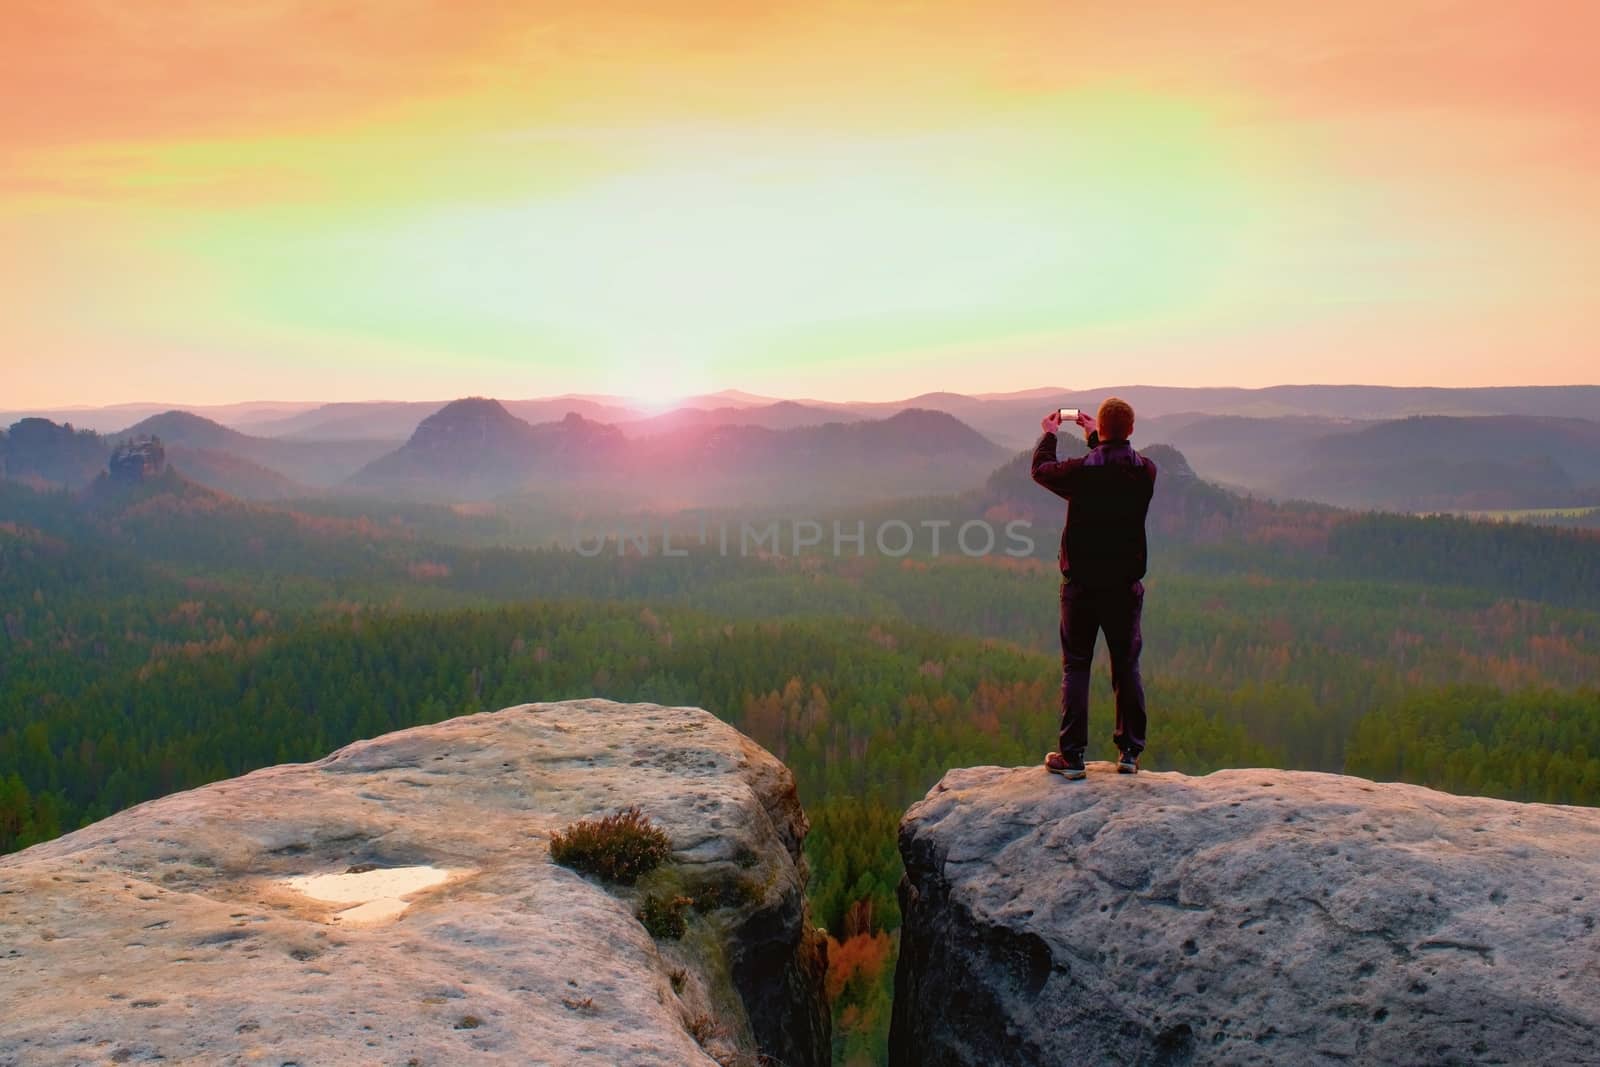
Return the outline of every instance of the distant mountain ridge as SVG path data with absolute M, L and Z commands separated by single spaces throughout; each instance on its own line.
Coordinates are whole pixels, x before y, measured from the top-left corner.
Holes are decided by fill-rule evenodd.
M 569 411 L 560 421 L 532 425 L 514 416 L 502 402 L 468 397 L 447 405 L 424 421 L 404 446 L 368 465 L 347 483 L 353 489 L 460 500 L 536 491 L 604 492 L 616 506 L 663 506 L 745 502 L 816 501 L 961 489 L 975 482 L 1004 455 L 1005 451 L 947 413 L 920 410 L 902 411 L 889 418 L 779 428 L 693 419 L 632 442 L 620 428 Z
M 316 402 L 247 401 L 227 404 L 196 404 L 140 402 L 95 406 L 71 406 L 0 411 L 0 426 L 28 418 L 37 418 L 109 435 L 135 422 L 175 409 L 181 409 L 238 429 L 255 422 L 285 417 L 320 406 Z
M 167 461 L 189 478 L 208 487 L 243 499 L 274 500 L 315 495 L 319 486 L 336 482 L 377 449 L 370 443 L 354 442 L 326 445 L 253 438 L 189 412 L 171 411 L 149 417 L 113 435 L 72 428 L 42 419 L 23 419 L 0 433 L 0 476 L 32 484 L 78 490 L 86 487 L 104 470 L 117 442 L 146 437 L 159 437 L 165 449 Z
M 1357 431 L 1318 438 L 1302 447 L 1302 459 L 1278 481 L 1276 496 L 1297 495 L 1345 506 L 1410 510 L 1521 508 L 1600 503 L 1600 422 L 1578 419 L 1510 415 L 1462 418 L 1421 416 L 1374 424 Z
M 850 404 L 849 410 L 877 416 L 902 407 L 917 406 L 947 411 L 998 442 L 1019 447 L 1037 434 L 1038 420 L 1053 406 L 1075 406 L 1094 413 L 1105 398 L 1115 395 L 1130 402 L 1142 422 L 1179 414 L 1226 415 L 1266 418 L 1300 416 L 1330 419 L 1373 420 L 1432 414 L 1465 416 L 1513 414 L 1600 419 L 1600 386 L 1522 387 L 1463 389 L 1362 386 L 1275 386 L 1258 389 L 1228 388 L 1195 388 L 1127 385 L 1091 389 L 1029 390 L 1018 393 L 977 397 L 948 393 L 931 393 L 892 403 Z
M 315 441 L 284 440 L 249 435 L 187 411 L 171 410 L 148 418 L 108 437 L 115 439 L 146 435 L 159 436 L 168 447 L 173 461 L 204 483 L 247 498 L 265 499 L 301 495 L 336 485 L 391 446 L 386 442 L 371 440 Z
M 970 394 L 934 391 L 891 401 L 841 401 L 802 397 L 766 397 L 734 390 L 678 399 L 676 408 L 761 410 L 784 402 L 836 413 L 834 418 L 881 418 L 910 407 L 946 411 L 999 443 L 1020 446 L 1045 411 L 1055 404 L 1094 408 L 1108 395 L 1119 395 L 1133 404 L 1143 420 L 1186 413 L 1267 418 L 1298 416 L 1356 420 L 1394 419 L 1415 415 L 1516 415 L 1600 419 L 1600 385 L 1465 387 L 1404 387 L 1361 385 L 1282 385 L 1263 387 L 1180 387 L 1128 384 L 1088 388 L 1065 386 Z M 440 401 L 342 402 L 318 405 L 242 404 L 188 409 L 252 435 L 304 439 L 406 439 L 419 421 L 448 403 Z M 627 428 L 629 422 L 648 422 L 661 413 L 645 409 L 638 400 L 607 394 L 571 394 L 505 401 L 507 410 L 529 422 L 551 421 L 570 411 Z M 162 409 L 154 405 L 123 405 L 118 408 L 0 413 L 0 423 L 33 414 L 104 430 L 127 424 L 127 417 L 109 418 L 107 412 L 154 414 Z
M 1128 386 L 1082 394 L 1048 388 L 974 396 L 938 391 L 896 403 L 774 400 L 746 393 L 711 394 L 662 413 L 646 415 L 615 396 L 575 396 L 509 401 L 469 398 L 449 403 L 335 404 L 273 418 L 296 436 L 262 437 L 186 411 L 157 412 L 114 436 L 160 435 L 179 469 L 202 483 L 251 499 L 277 499 L 330 490 L 389 493 L 445 502 L 553 492 L 570 500 L 585 487 L 616 503 L 654 508 L 731 503 L 827 502 L 958 491 L 980 484 L 1009 451 L 1032 445 L 1042 411 L 1063 403 L 1092 408 L 1104 394 L 1119 392 L 1137 407 L 1136 442 L 1169 442 L 1184 453 L 1202 478 L 1241 492 L 1366 508 L 1430 511 L 1568 507 L 1600 503 L 1600 422 L 1572 411 L 1600 417 L 1600 386 L 1419 389 L 1360 386 L 1280 386 L 1257 390 Z M 0 447 L 6 476 L 47 484 L 81 485 L 101 467 L 94 435 L 53 435 L 46 420 L 19 421 L 14 443 Z M 1542 412 L 1390 417 L 1390 411 L 1428 407 L 1534 409 Z M 1218 413 L 1205 407 L 1299 414 Z M 307 440 L 319 427 L 334 439 Z
M 743 425 L 687 428 L 648 442 L 656 462 L 678 472 L 685 488 L 698 484 L 709 503 L 721 494 L 738 493 L 746 501 L 816 505 L 846 500 L 866 500 L 954 491 L 973 485 L 1005 455 L 1005 450 L 953 416 L 937 411 L 910 409 L 883 419 L 868 419 L 783 429 Z
M 784 400 L 771 403 L 710 408 L 696 407 L 680 407 L 662 414 L 628 422 L 621 427 L 630 438 L 650 438 L 692 427 L 737 426 L 755 426 L 771 429 L 794 429 L 831 423 L 863 421 L 866 416 L 800 402 Z
M 422 421 L 405 444 L 368 464 L 348 480 L 347 487 L 446 499 L 472 499 L 514 492 L 538 482 L 565 482 L 591 472 L 622 453 L 627 441 L 615 427 L 594 422 L 573 411 L 559 422 L 533 425 L 511 414 L 500 401 L 475 396 L 450 403 Z
M 95 432 L 56 424 L 43 418 L 24 418 L 0 433 L 0 475 L 12 480 L 43 486 L 53 485 L 79 487 L 88 483 L 105 467 L 110 455 L 110 445 Z

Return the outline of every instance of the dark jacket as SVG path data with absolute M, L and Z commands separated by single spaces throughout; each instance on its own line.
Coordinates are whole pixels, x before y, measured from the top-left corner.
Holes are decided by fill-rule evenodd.
M 1090 451 L 1086 456 L 1062 461 L 1056 459 L 1057 435 L 1044 433 L 1032 457 L 1032 480 L 1070 502 L 1062 536 L 1059 559 L 1062 576 L 1084 585 L 1103 586 L 1131 583 L 1145 576 L 1148 555 L 1145 521 L 1157 474 L 1155 464 L 1135 451 L 1127 441 L 1101 443 L 1093 433 L 1088 440 Z

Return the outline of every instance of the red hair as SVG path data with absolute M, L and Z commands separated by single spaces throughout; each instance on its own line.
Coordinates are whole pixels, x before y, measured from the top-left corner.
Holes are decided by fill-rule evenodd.
M 1131 435 L 1134 425 L 1134 410 L 1128 403 L 1116 397 L 1112 397 L 1105 400 L 1099 408 L 1096 421 L 1098 434 L 1102 440 L 1113 441 L 1127 441 Z

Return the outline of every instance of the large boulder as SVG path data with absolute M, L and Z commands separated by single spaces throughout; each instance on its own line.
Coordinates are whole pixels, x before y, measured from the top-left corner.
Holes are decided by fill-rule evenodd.
M 1038 768 L 954 770 L 906 814 L 901 827 L 903 926 L 890 1045 L 892 1063 L 921 1066 L 1026 1064 L 1298 1064 L 1600 1063 L 1600 810 L 1472 798 L 1330 774 L 1236 769 L 1196 778 L 1174 773 L 1115 774 L 1111 765 L 1095 763 L 1085 781 L 1067 782 Z
M 789 772 L 769 753 L 701 709 L 580 700 L 522 706 L 408 730 L 349 746 L 316 763 L 275 767 L 138 806 L 52 842 L 0 859 L 0 1064 L 164 1063 L 595 1064 L 827 1063 L 830 1037 L 821 981 L 826 959 L 805 907 L 801 843 L 808 828 Z M 671 860 L 630 888 L 607 884 L 551 862 L 550 834 L 574 821 L 636 804 L 671 837 Z M 655 940 L 635 916 L 645 893 L 693 898 L 682 940 Z

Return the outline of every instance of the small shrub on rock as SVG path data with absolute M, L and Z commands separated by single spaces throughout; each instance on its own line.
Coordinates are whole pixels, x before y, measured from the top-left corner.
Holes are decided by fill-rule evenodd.
M 638 913 L 638 918 L 652 936 L 658 939 L 681 939 L 687 931 L 686 909 L 694 903 L 692 898 L 680 895 L 663 897 L 655 894 L 647 894 Z
M 704 1046 L 710 1041 L 721 1035 L 721 1028 L 709 1014 L 701 1013 L 685 1021 L 685 1028 L 698 1044 Z
M 597 820 L 589 819 L 581 820 L 552 835 L 550 846 L 552 859 L 557 863 L 625 885 L 632 885 L 642 876 L 657 867 L 671 855 L 671 845 L 669 837 L 634 805 Z
M 760 902 L 765 894 L 764 885 L 748 879 L 734 879 L 723 881 L 707 889 L 695 898 L 694 908 L 697 912 L 704 913 L 723 907 L 743 908 L 750 907 Z

